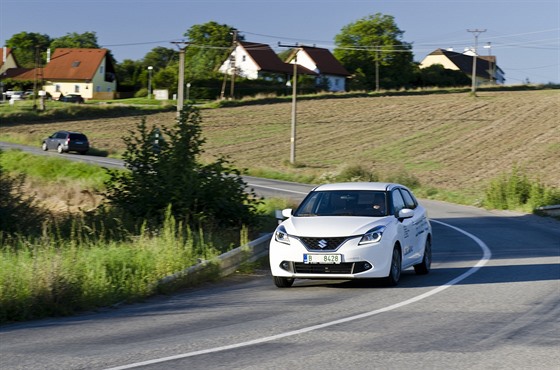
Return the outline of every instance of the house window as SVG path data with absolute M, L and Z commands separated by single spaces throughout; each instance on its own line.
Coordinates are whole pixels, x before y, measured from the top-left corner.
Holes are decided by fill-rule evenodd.
M 55 92 L 61 92 L 61 90 L 60 85 L 56 84 L 58 85 L 55 85 Z
M 100 86 L 96 86 L 96 92 L 100 92 L 101 91 L 101 87 Z
M 78 61 L 74 61 L 72 64 L 73 69 L 74 68 L 77 68 L 80 64 L 82 62 Z
M 243 55 L 242 58 L 242 62 L 245 62 L 246 60 L 246 55 Z
M 79 93 L 80 91 L 80 87 L 79 85 L 75 85 L 74 87 L 74 91 L 75 93 Z
M 101 66 L 100 69 L 100 74 L 103 74 L 104 72 L 104 66 Z

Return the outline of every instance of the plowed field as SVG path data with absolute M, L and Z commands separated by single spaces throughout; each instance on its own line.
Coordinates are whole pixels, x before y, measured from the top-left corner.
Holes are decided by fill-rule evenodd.
M 510 92 L 479 92 L 476 98 L 464 94 L 395 96 L 391 97 L 340 98 L 302 101 L 298 102 L 296 160 L 300 166 L 295 168 L 288 165 L 290 151 L 291 103 L 286 103 L 203 110 L 203 135 L 206 139 L 204 159 L 220 154 L 228 155 L 237 168 L 314 175 L 317 179 L 327 173 L 335 173 L 345 166 L 359 164 L 384 176 L 393 174 L 404 169 L 418 178 L 422 184 L 442 189 L 477 193 L 492 179 L 503 173 L 510 173 L 514 166 L 521 168 L 531 177 L 551 186 L 560 187 L 560 90 L 555 90 Z M 0 135 L 6 134 L 30 137 L 37 140 L 58 129 L 78 130 L 87 134 L 96 148 L 117 152 L 123 148 L 121 137 L 139 121 L 138 117 L 119 118 L 0 127 Z M 176 113 L 160 113 L 147 116 L 148 126 L 172 124 Z

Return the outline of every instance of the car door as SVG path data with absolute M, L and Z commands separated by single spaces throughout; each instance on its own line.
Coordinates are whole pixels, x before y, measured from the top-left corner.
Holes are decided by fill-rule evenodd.
M 406 208 L 415 210 L 414 215 L 412 218 L 412 224 L 414 236 L 414 240 L 410 257 L 411 263 L 419 263 L 423 255 L 424 242 L 425 238 L 424 231 L 425 233 L 427 219 L 426 217 L 426 213 L 423 207 L 420 207 L 414 196 L 406 189 L 402 188 L 400 190 L 404 200 Z
M 56 135 L 59 133 L 54 133 L 46 139 L 47 147 L 49 149 L 56 149 L 57 144 L 56 137 Z
M 401 243 L 403 268 L 410 266 L 416 240 L 414 224 L 414 217 L 399 220 L 397 225 L 399 237 Z M 403 197 L 399 189 L 394 189 L 391 193 L 391 197 L 394 215 L 397 216 L 400 210 L 407 208 Z

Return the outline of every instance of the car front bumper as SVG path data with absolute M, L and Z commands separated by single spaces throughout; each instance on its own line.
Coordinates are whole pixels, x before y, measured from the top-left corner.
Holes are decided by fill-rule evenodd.
M 345 279 L 378 278 L 385 277 L 389 274 L 393 248 L 393 244 L 383 242 L 359 245 L 360 236 L 346 241 L 337 249 L 333 251 L 310 251 L 296 238 L 290 238 L 290 245 L 284 244 L 272 239 L 270 245 L 269 256 L 272 276 L 294 278 L 323 279 Z M 309 254 L 320 257 L 326 255 L 340 255 L 339 263 L 307 263 L 305 256 Z

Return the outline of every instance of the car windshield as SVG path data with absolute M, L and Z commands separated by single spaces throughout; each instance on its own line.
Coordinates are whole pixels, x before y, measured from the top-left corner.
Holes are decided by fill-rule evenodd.
M 87 139 L 85 135 L 83 134 L 71 134 L 69 135 L 71 140 L 74 140 L 87 141 Z
M 309 194 L 294 213 L 295 217 L 330 216 L 345 216 L 380 217 L 387 216 L 387 202 L 386 193 L 382 191 L 354 190 L 338 190 L 336 191 L 316 191 Z

